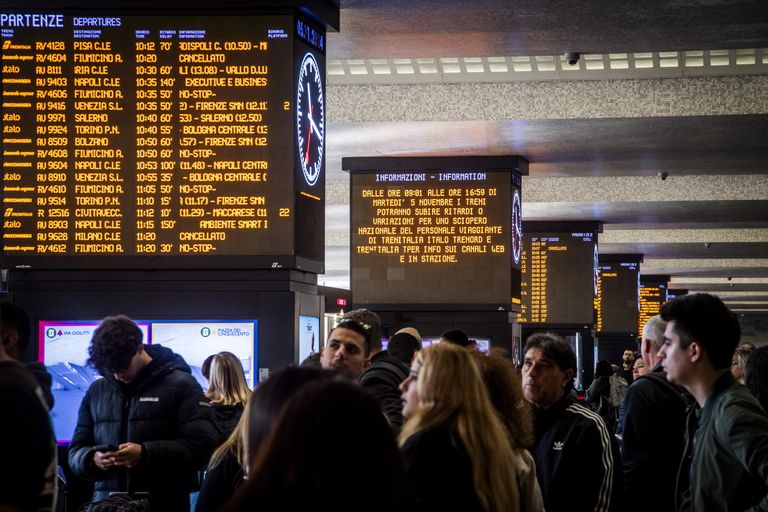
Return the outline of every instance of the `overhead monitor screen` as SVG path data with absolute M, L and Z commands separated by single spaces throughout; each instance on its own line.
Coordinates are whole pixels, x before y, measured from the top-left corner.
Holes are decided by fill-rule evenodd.
M 3 268 L 199 267 L 215 255 L 218 266 L 257 268 L 292 265 L 291 258 L 301 256 L 322 262 L 325 120 L 323 35 L 292 16 L 213 15 L 60 14 L 11 12 L 0 8 L 2 59 L 2 263 Z
M 523 240 L 523 247 L 521 275 L 522 280 L 521 287 L 522 303 L 519 318 L 520 323 L 593 324 L 593 315 L 594 299 L 597 292 L 597 235 L 591 232 L 577 233 L 525 233 Z
M 662 305 L 667 301 L 667 287 L 666 282 L 641 282 L 639 290 L 639 298 L 640 302 L 637 328 L 637 332 L 642 334 L 642 329 L 650 318 L 658 314 Z
M 101 377 L 95 369 L 85 364 L 89 356 L 88 350 L 94 331 L 101 321 L 51 321 L 46 320 L 38 322 L 39 358 L 52 378 L 52 392 L 54 399 L 54 406 L 50 413 L 56 437 L 60 443 L 69 443 L 76 426 L 79 407 L 86 392 L 92 382 Z M 145 322 L 137 322 L 143 333 L 145 343 L 149 341 L 149 324 Z
M 257 357 L 258 337 L 257 320 L 241 321 L 236 320 L 228 321 L 179 320 L 177 321 L 153 321 L 151 325 L 152 344 L 159 344 L 182 356 L 192 370 L 193 375 L 204 390 L 208 388 L 208 381 L 202 376 L 201 366 L 208 356 L 224 351 L 234 353 L 241 361 L 249 387 L 253 388 Z
M 638 321 L 639 299 L 639 264 L 634 262 L 601 262 L 598 280 L 598 292 L 595 304 L 597 312 L 597 331 L 609 333 L 636 333 Z
M 519 273 L 521 229 L 519 176 L 511 172 L 457 171 L 352 173 L 351 208 L 351 273 L 352 289 L 356 304 L 510 304 L 513 299 L 513 280 Z

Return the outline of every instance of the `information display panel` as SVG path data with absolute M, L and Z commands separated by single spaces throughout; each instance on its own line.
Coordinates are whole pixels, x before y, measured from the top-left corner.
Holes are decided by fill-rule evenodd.
M 0 28 L 2 38 L 2 265 L 9 268 L 200 267 L 215 255 L 217 267 L 259 268 L 292 266 L 291 256 L 307 255 L 322 263 L 322 237 L 295 236 L 303 225 L 296 212 L 313 217 L 310 232 L 320 231 L 324 196 L 324 35 L 292 15 L 181 15 L 20 13 L 1 11 Z
M 595 303 L 595 308 L 597 312 L 597 331 L 612 333 L 633 333 L 637 331 L 639 304 L 639 264 L 635 262 L 601 262 L 599 267 L 598 282 L 598 291 Z
M 79 321 L 42 320 L 38 324 L 38 338 L 39 342 L 38 353 L 39 360 L 46 368 L 52 379 L 51 389 L 54 399 L 54 406 L 50 413 L 55 434 L 59 443 L 69 443 L 76 426 L 80 404 L 92 382 L 102 377 L 95 369 L 85 364 L 89 356 L 88 351 L 94 331 L 100 324 L 99 320 Z M 137 323 L 143 334 L 144 343 L 149 343 L 150 328 L 147 322 L 139 321 Z
M 594 299 L 597 292 L 597 276 L 599 271 L 597 261 L 597 235 L 592 232 L 552 233 L 542 232 L 524 233 L 523 242 L 521 274 L 522 281 L 521 285 L 522 305 L 518 319 L 522 323 L 589 324 L 594 322 L 593 316 Z
M 511 172 L 478 171 L 448 171 L 352 173 L 351 200 L 351 281 L 356 304 L 489 304 L 510 305 L 513 297 L 513 277 L 519 270 L 521 232 L 519 176 Z
M 641 280 L 639 291 L 639 311 L 637 328 L 639 333 L 642 333 L 642 329 L 650 318 L 660 313 L 661 305 L 667 301 L 667 287 L 666 282 L 645 282 Z

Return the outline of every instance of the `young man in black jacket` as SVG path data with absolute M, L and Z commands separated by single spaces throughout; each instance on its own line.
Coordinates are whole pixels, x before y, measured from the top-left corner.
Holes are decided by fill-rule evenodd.
M 149 493 L 153 510 L 181 511 L 189 509 L 189 494 L 198 470 L 206 464 L 215 446 L 216 438 L 212 409 L 182 357 L 159 345 L 142 345 L 142 330 L 131 319 L 122 316 L 106 317 L 94 333 L 89 352 L 89 363 L 95 366 L 104 378 L 94 382 L 88 390 L 80 407 L 78 422 L 69 451 L 69 462 L 72 469 L 79 476 L 95 480 L 94 500 L 102 499 L 114 492 Z
M 523 394 L 533 407 L 535 423 L 535 439 L 532 451 L 546 511 L 550 512 L 569 511 L 588 511 L 603 512 L 620 510 L 620 463 L 614 437 L 600 416 L 578 403 L 570 394 L 576 369 L 576 357 L 570 346 L 559 336 L 549 333 L 539 333 L 529 336 L 524 349 L 523 378 Z
M 661 317 L 668 322 L 659 356 L 670 381 L 687 389 L 701 408 L 699 427 L 693 439 L 687 438 L 686 453 L 692 452 L 690 475 L 690 502 L 684 505 L 694 512 L 759 510 L 768 511 L 768 418 L 760 404 L 745 387 L 737 382 L 729 371 L 732 355 L 739 342 L 740 328 L 737 318 L 718 298 L 708 294 L 694 294 L 678 297 L 662 306 Z
M 668 382 L 662 367 L 658 353 L 663 341 L 667 323 L 657 314 L 647 322 L 642 331 L 641 355 L 647 367 L 654 368 L 651 372 L 637 379 L 628 389 L 623 403 L 624 417 L 622 447 L 622 459 L 624 482 L 624 493 L 627 498 L 624 509 L 628 512 L 654 510 L 654 512 L 675 512 L 675 503 L 676 478 L 683 454 L 686 410 L 690 396 L 682 389 Z

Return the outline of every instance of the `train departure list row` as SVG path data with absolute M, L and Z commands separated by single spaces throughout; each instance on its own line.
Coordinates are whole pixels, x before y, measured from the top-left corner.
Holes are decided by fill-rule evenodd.
M 43 15 L 0 14 L 2 37 L 2 94 L 3 254 L 117 255 L 248 254 L 287 254 L 291 253 L 292 174 L 292 101 L 293 49 L 290 17 L 174 17 Z
M 382 303 L 393 302 L 476 302 L 472 295 L 495 297 L 489 302 L 510 302 L 510 277 L 512 241 L 510 206 L 512 191 L 511 174 L 507 172 L 442 172 L 388 173 L 352 174 L 352 278 L 357 300 Z M 456 285 L 461 289 L 462 297 L 456 296 Z

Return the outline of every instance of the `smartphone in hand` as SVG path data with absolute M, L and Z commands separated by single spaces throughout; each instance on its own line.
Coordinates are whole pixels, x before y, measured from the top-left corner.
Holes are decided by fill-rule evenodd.
M 115 452 L 119 450 L 120 449 L 116 446 L 112 444 L 99 444 L 94 447 L 94 450 L 98 452 Z

